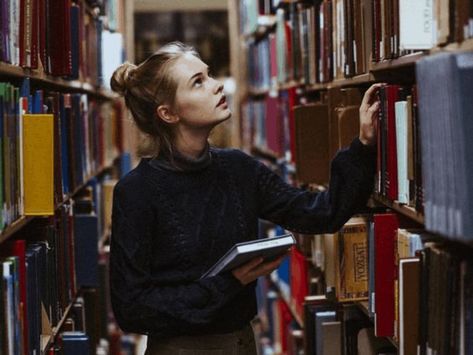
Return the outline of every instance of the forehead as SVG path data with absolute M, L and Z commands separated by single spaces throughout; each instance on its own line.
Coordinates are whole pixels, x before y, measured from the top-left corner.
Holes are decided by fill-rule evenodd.
M 195 56 L 189 53 L 186 53 L 178 58 L 174 64 L 171 68 L 171 75 L 176 79 L 179 84 L 184 84 L 188 82 L 191 77 L 197 73 L 201 72 L 205 72 L 207 69 L 207 65 L 201 60 Z

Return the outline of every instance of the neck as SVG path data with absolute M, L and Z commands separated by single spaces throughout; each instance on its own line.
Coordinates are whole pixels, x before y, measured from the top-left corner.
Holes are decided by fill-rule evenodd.
M 192 130 L 181 127 L 176 133 L 174 145 L 178 152 L 185 156 L 196 159 L 200 157 L 206 148 L 207 147 L 210 131 L 208 128 L 199 130 L 192 129 Z

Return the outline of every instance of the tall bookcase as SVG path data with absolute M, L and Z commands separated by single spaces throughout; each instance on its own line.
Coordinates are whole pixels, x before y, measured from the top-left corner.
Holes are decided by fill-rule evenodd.
M 381 103 L 378 120 L 377 170 L 373 195 L 366 210 L 353 218 L 337 233 L 329 235 L 298 236 L 299 244 L 281 268 L 259 285 L 261 348 L 271 354 L 364 354 L 377 352 L 407 354 L 472 354 L 472 236 L 469 197 L 473 190 L 468 182 L 473 164 L 467 136 L 473 133 L 469 118 L 471 107 L 469 100 L 473 52 L 473 2 L 464 0 L 441 0 L 422 2 L 399 0 L 317 0 L 313 1 L 231 0 L 229 4 L 232 30 L 233 75 L 237 78 L 240 104 L 238 137 L 241 148 L 264 160 L 293 185 L 316 191 L 328 188 L 330 162 L 337 150 L 347 146 L 358 133 L 358 109 L 365 90 L 375 81 L 388 84 L 378 93 Z M 281 228 L 262 223 L 262 234 L 282 233 Z
M 3 2 L 0 11 L 0 166 L 0 265 L 2 277 L 0 287 L 0 354 L 91 354 L 100 353 L 119 354 L 123 345 L 133 348 L 132 339 L 121 335 L 114 327 L 109 305 L 107 271 L 112 195 L 114 182 L 133 165 L 132 138 L 134 129 L 127 116 L 124 104 L 109 88 L 110 73 L 132 52 L 133 28 L 127 28 L 133 15 L 132 2 L 123 0 L 88 0 L 46 1 L 16 0 Z

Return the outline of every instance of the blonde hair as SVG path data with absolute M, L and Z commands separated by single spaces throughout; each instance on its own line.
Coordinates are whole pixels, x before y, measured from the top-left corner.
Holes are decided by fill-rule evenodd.
M 137 126 L 145 134 L 145 138 L 138 148 L 138 154 L 144 156 L 156 156 L 162 151 L 172 156 L 173 134 L 171 127 L 157 115 L 156 108 L 162 104 L 174 105 L 177 87 L 177 83 L 170 74 L 171 64 L 184 55 L 189 53 L 199 58 L 197 51 L 192 47 L 179 42 L 172 42 L 165 45 L 137 66 L 127 62 L 118 67 L 113 74 L 111 80 L 111 86 L 112 90 L 123 96 Z

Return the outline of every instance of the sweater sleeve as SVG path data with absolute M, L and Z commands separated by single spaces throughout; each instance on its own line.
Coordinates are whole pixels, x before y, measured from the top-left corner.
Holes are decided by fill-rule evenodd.
M 311 234 L 334 232 L 340 229 L 352 215 L 365 206 L 373 188 L 376 163 L 376 148 L 372 146 L 365 146 L 357 138 L 352 141 L 350 147 L 339 151 L 331 163 L 330 173 L 331 177 L 328 189 L 322 192 L 310 192 L 293 187 L 284 182 L 279 176 L 262 164 L 259 164 L 258 173 L 258 204 L 259 216 L 280 225 L 289 230 L 300 233 Z
M 214 319 L 223 306 L 243 289 L 241 283 L 230 273 L 205 279 L 176 284 L 160 284 L 153 280 L 151 269 L 151 239 L 160 237 L 153 234 L 156 213 L 152 207 L 150 194 L 143 183 L 119 183 L 115 189 L 114 194 L 112 220 L 112 231 L 110 261 L 110 286 L 112 305 L 117 322 L 124 331 L 146 334 L 177 335 L 210 322 Z

